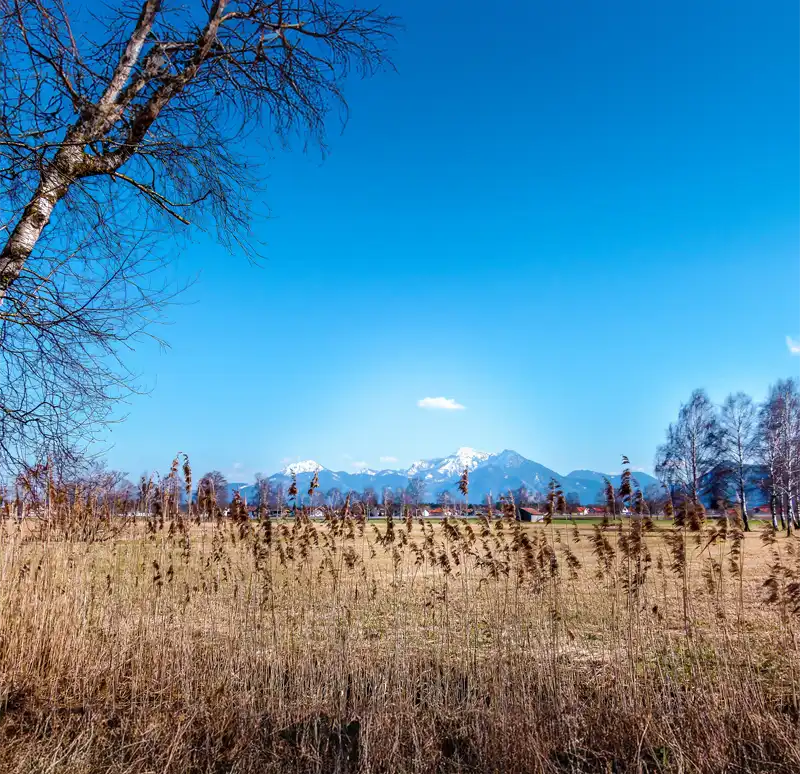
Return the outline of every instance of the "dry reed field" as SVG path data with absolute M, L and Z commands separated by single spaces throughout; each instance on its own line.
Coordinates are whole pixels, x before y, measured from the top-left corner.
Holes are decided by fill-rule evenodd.
M 300 511 L 294 519 L 91 517 L 71 505 L 59 519 L 3 520 L 0 535 L 0 772 L 85 772 L 204 772 L 800 772 L 798 645 L 800 543 L 766 528 L 746 535 L 729 521 L 654 530 L 648 519 L 626 519 L 598 525 L 524 524 L 509 518 L 426 522 L 401 509 L 381 521 L 367 521 L 347 511 L 328 513 L 324 522 L 312 522 Z

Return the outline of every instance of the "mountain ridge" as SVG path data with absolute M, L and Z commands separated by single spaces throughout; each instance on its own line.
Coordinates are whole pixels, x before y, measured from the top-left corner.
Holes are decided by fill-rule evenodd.
M 471 447 L 461 447 L 452 454 L 445 457 L 417 460 L 407 468 L 375 470 L 368 469 L 352 472 L 332 470 L 311 459 L 285 465 L 280 471 L 268 477 L 273 491 L 280 486 L 286 491 L 294 473 L 301 494 L 307 493 L 314 474 L 318 477 L 319 491 L 323 494 L 337 488 L 343 495 L 352 490 L 360 494 L 370 488 L 380 495 L 387 487 L 393 490 L 415 488 L 420 501 L 431 502 L 447 494 L 451 499 L 464 499 L 458 488 L 458 482 L 465 468 L 469 471 L 469 502 L 484 502 L 488 496 L 496 498 L 505 493 L 525 487 L 531 494 L 544 495 L 551 478 L 557 479 L 565 493 L 585 504 L 600 502 L 606 477 L 615 485 L 619 485 L 620 474 L 607 474 L 595 471 L 578 469 L 565 476 L 510 449 L 495 453 L 476 450 Z M 648 474 L 638 471 L 633 474 L 643 489 L 658 482 Z M 249 499 L 256 493 L 254 485 L 235 484 Z

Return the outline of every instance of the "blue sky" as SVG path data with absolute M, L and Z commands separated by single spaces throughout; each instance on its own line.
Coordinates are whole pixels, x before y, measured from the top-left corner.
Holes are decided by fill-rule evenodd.
M 470 0 L 408 1 L 384 8 L 401 14 L 405 26 L 393 50 L 397 71 L 347 84 L 350 120 L 343 133 L 331 123 L 328 156 L 299 148 L 258 153 L 266 191 L 257 230 L 267 260 L 257 267 L 202 236 L 180 254 L 174 271 L 198 277 L 160 332 L 171 348 L 142 345 L 130 359 L 150 392 L 127 405 L 127 419 L 109 434 L 108 464 L 132 473 L 164 468 L 177 450 L 189 452 L 195 469 L 219 468 L 238 481 L 278 469 L 285 460 L 312 458 L 333 469 L 406 465 L 417 458 L 445 455 L 463 444 L 495 452 L 508 447 L 563 473 L 575 468 L 617 470 L 621 453 L 648 470 L 665 427 L 694 387 L 705 387 L 716 402 L 738 389 L 762 398 L 770 381 L 799 373 L 785 337 L 800 338 L 798 91 L 798 6 L 793 0 L 722 2 L 501 2 L 490 6 Z M 447 397 L 466 408 L 453 410 L 418 407 L 424 397 Z

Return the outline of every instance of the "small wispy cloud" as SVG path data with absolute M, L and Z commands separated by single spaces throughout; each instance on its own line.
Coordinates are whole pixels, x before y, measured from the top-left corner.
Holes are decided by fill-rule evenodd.
M 369 464 L 365 461 L 354 461 L 350 463 L 351 467 L 357 471 L 367 469 Z
M 394 463 L 398 462 L 398 458 L 397 458 L 393 456 L 381 456 L 380 458 L 380 462 L 385 463 Z
M 787 335 L 786 338 L 786 343 L 790 354 L 795 355 L 800 355 L 800 342 L 795 340 L 791 337 Z
M 418 401 L 417 405 L 421 408 L 439 410 L 463 410 L 467 407 L 450 398 L 440 397 L 427 397 Z
M 245 463 L 236 461 L 230 464 L 230 465 L 227 469 L 223 469 L 224 471 L 232 481 L 241 481 L 252 473 L 252 470 Z

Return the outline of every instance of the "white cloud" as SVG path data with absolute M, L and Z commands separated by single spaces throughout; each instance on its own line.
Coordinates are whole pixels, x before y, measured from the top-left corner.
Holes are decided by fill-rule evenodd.
M 442 397 L 427 397 L 418 401 L 417 405 L 422 408 L 440 410 L 462 410 L 466 408 L 464 405 L 457 403 L 454 399 Z
M 232 462 L 229 467 L 223 469 L 231 482 L 241 482 L 251 475 L 253 471 L 248 465 L 242 462 Z
M 365 461 L 354 461 L 350 463 L 351 467 L 358 471 L 359 470 L 363 470 L 368 468 L 368 463 Z
M 786 338 L 786 343 L 789 350 L 790 354 L 795 355 L 800 355 L 800 342 L 793 339 L 787 335 Z
M 393 456 L 381 456 L 380 458 L 380 462 L 385 463 L 394 463 L 398 462 L 398 458 L 397 458 Z

